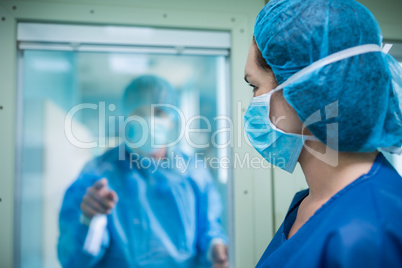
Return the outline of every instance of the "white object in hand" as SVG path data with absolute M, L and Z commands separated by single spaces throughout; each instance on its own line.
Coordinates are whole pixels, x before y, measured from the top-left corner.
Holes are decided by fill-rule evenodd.
M 106 229 L 107 220 L 106 215 L 101 214 L 97 214 L 99 215 L 96 215 L 92 218 L 90 223 L 88 232 L 85 240 L 84 247 L 84 251 L 88 252 L 90 254 L 95 256 L 99 254 L 102 242 L 102 239 Z

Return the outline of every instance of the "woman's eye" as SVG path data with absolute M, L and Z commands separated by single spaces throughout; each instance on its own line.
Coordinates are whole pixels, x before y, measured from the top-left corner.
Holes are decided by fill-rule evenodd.
M 254 94 L 256 92 L 258 88 L 255 86 L 251 84 L 249 84 L 250 87 L 252 87 L 253 91 Z

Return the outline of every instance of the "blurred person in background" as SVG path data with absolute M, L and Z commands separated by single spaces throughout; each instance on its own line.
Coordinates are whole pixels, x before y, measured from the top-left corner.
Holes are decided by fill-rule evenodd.
M 181 152 L 178 146 L 170 146 L 171 141 L 175 139 L 179 125 L 178 116 L 171 107 L 176 105 L 177 96 L 175 91 L 167 81 L 155 76 L 141 76 L 128 85 L 123 97 L 126 125 L 119 135 L 124 135 L 122 144 L 87 163 L 78 178 L 66 191 L 59 218 L 60 236 L 58 246 L 58 257 L 63 267 L 117 267 L 121 268 L 130 267 L 155 268 L 166 267 L 208 267 L 221 268 L 228 267 L 227 238 L 220 221 L 222 210 L 221 200 L 211 175 L 204 165 L 195 165 L 191 157 Z M 183 163 L 178 163 L 177 158 L 192 163 L 183 170 Z

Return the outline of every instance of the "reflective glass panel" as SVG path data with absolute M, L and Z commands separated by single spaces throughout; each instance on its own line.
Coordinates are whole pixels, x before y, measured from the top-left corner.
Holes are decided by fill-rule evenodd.
M 190 156 L 194 161 L 199 160 L 201 170 L 193 173 L 201 175 L 192 181 L 197 187 L 177 188 L 172 194 L 175 202 L 163 215 L 160 207 L 150 201 L 161 196 L 149 194 L 146 201 L 121 194 L 117 205 L 131 202 L 132 208 L 150 206 L 143 216 L 126 213 L 132 227 L 126 226 L 128 218 L 119 219 L 120 228 L 115 224 L 110 234 L 108 245 L 122 243 L 127 253 L 105 252 L 111 258 L 126 254 L 143 254 L 140 263 L 150 263 L 161 256 L 156 255 L 169 253 L 183 259 L 184 253 L 195 254 L 189 248 L 207 247 L 198 241 L 204 239 L 198 234 L 210 228 L 208 219 L 219 214 L 219 198 L 222 204 L 221 225 L 227 235 L 227 185 L 229 177 L 229 165 L 210 160 L 229 155 L 226 147 L 217 145 L 227 143 L 228 134 L 217 130 L 229 126 L 224 117 L 217 121 L 217 116 L 227 116 L 228 106 L 226 56 L 201 56 L 127 53 L 24 50 L 22 57 L 23 66 L 22 115 L 22 138 L 21 157 L 22 169 L 19 188 L 21 192 L 20 223 L 21 268 L 50 268 L 61 267 L 57 250 L 60 235 L 59 226 L 59 217 L 66 191 L 79 177 L 86 163 L 120 146 L 121 127 L 118 118 L 124 114 L 123 97 L 126 87 L 135 79 L 144 75 L 155 75 L 168 81 L 174 87 L 177 105 L 183 116 L 178 125 L 186 133 L 176 146 L 183 155 Z M 65 210 L 71 214 L 69 221 L 84 225 L 77 216 L 80 209 L 82 194 L 79 189 L 72 188 L 72 193 L 67 198 L 79 200 Z M 164 235 L 171 238 L 175 252 L 157 249 L 164 246 Z M 216 187 L 218 195 L 206 198 L 210 185 Z M 142 228 L 148 230 L 140 240 L 149 244 L 139 244 L 131 237 L 140 237 Z M 179 217 L 181 221 L 163 222 L 159 218 Z M 122 241 L 113 241 L 116 229 L 126 233 L 118 236 Z M 158 177 L 147 173 L 145 185 L 152 184 L 152 178 Z M 211 173 L 212 184 L 207 184 L 202 180 Z M 131 193 L 138 193 L 143 184 L 139 183 Z M 105 262 L 93 259 L 102 267 L 109 267 Z M 150 211 L 155 215 L 158 220 L 152 221 Z M 181 222 L 184 227 L 168 225 Z M 63 249 L 76 246 L 73 241 Z M 121 215 L 112 213 L 107 219 L 112 222 L 113 215 Z M 186 194 L 177 193 L 185 188 Z M 193 211 L 194 215 L 188 215 L 187 211 Z M 117 183 L 108 182 L 111 187 Z M 84 243 L 86 235 L 80 238 Z M 62 248 L 58 254 L 65 254 Z M 210 206 L 210 211 L 206 211 L 206 206 Z M 68 239 L 59 243 L 69 243 Z M 123 179 L 121 174 L 115 178 Z M 199 129 L 204 131 L 187 131 Z M 131 235 L 137 231 L 137 236 Z

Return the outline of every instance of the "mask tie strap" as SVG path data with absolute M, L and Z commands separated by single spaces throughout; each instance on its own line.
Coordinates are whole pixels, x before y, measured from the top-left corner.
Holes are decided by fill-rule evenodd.
M 374 52 L 381 52 L 388 53 L 392 46 L 393 45 L 387 44 L 382 48 L 376 44 L 369 44 L 365 45 L 362 45 L 343 50 L 339 52 L 330 55 L 322 59 L 317 61 L 310 65 L 304 68 L 290 77 L 283 83 L 270 92 L 271 94 L 284 88 L 292 84 L 297 80 L 303 76 L 314 71 L 319 69 L 327 65 L 355 56 L 367 53 Z M 268 121 L 272 128 L 280 132 L 296 136 L 302 136 L 304 140 L 319 141 L 315 136 L 287 133 L 277 128 L 271 121 L 268 116 Z
M 384 44 L 383 49 L 382 47 L 382 51 L 384 54 L 388 54 L 391 49 L 393 45 L 394 44 Z
M 382 48 L 376 44 L 367 44 L 354 47 L 337 52 L 317 61 L 310 65 L 304 68 L 290 77 L 283 83 L 278 86 L 270 92 L 258 97 L 254 98 L 255 102 L 259 101 L 263 98 L 267 97 L 265 101 L 270 102 L 270 98 L 272 94 L 292 84 L 297 80 L 303 76 L 314 71 L 319 69 L 327 65 L 355 56 L 368 53 L 375 52 L 381 52 L 388 53 L 392 46 L 393 45 L 387 44 Z M 301 136 L 305 140 L 320 141 L 315 136 L 305 135 L 299 134 L 287 133 L 277 128 L 271 121 L 269 117 L 269 110 L 268 113 L 268 121 L 270 126 L 275 130 L 282 133 L 297 136 Z
M 375 44 L 369 44 L 365 45 L 362 45 L 354 47 L 337 52 L 317 61 L 301 70 L 293 75 L 275 89 L 276 90 L 282 89 L 293 83 L 300 78 L 305 75 L 321 68 L 327 65 L 355 56 L 367 53 L 374 52 L 381 52 L 383 49 L 379 45 Z M 389 47 L 387 43 L 384 49 Z

